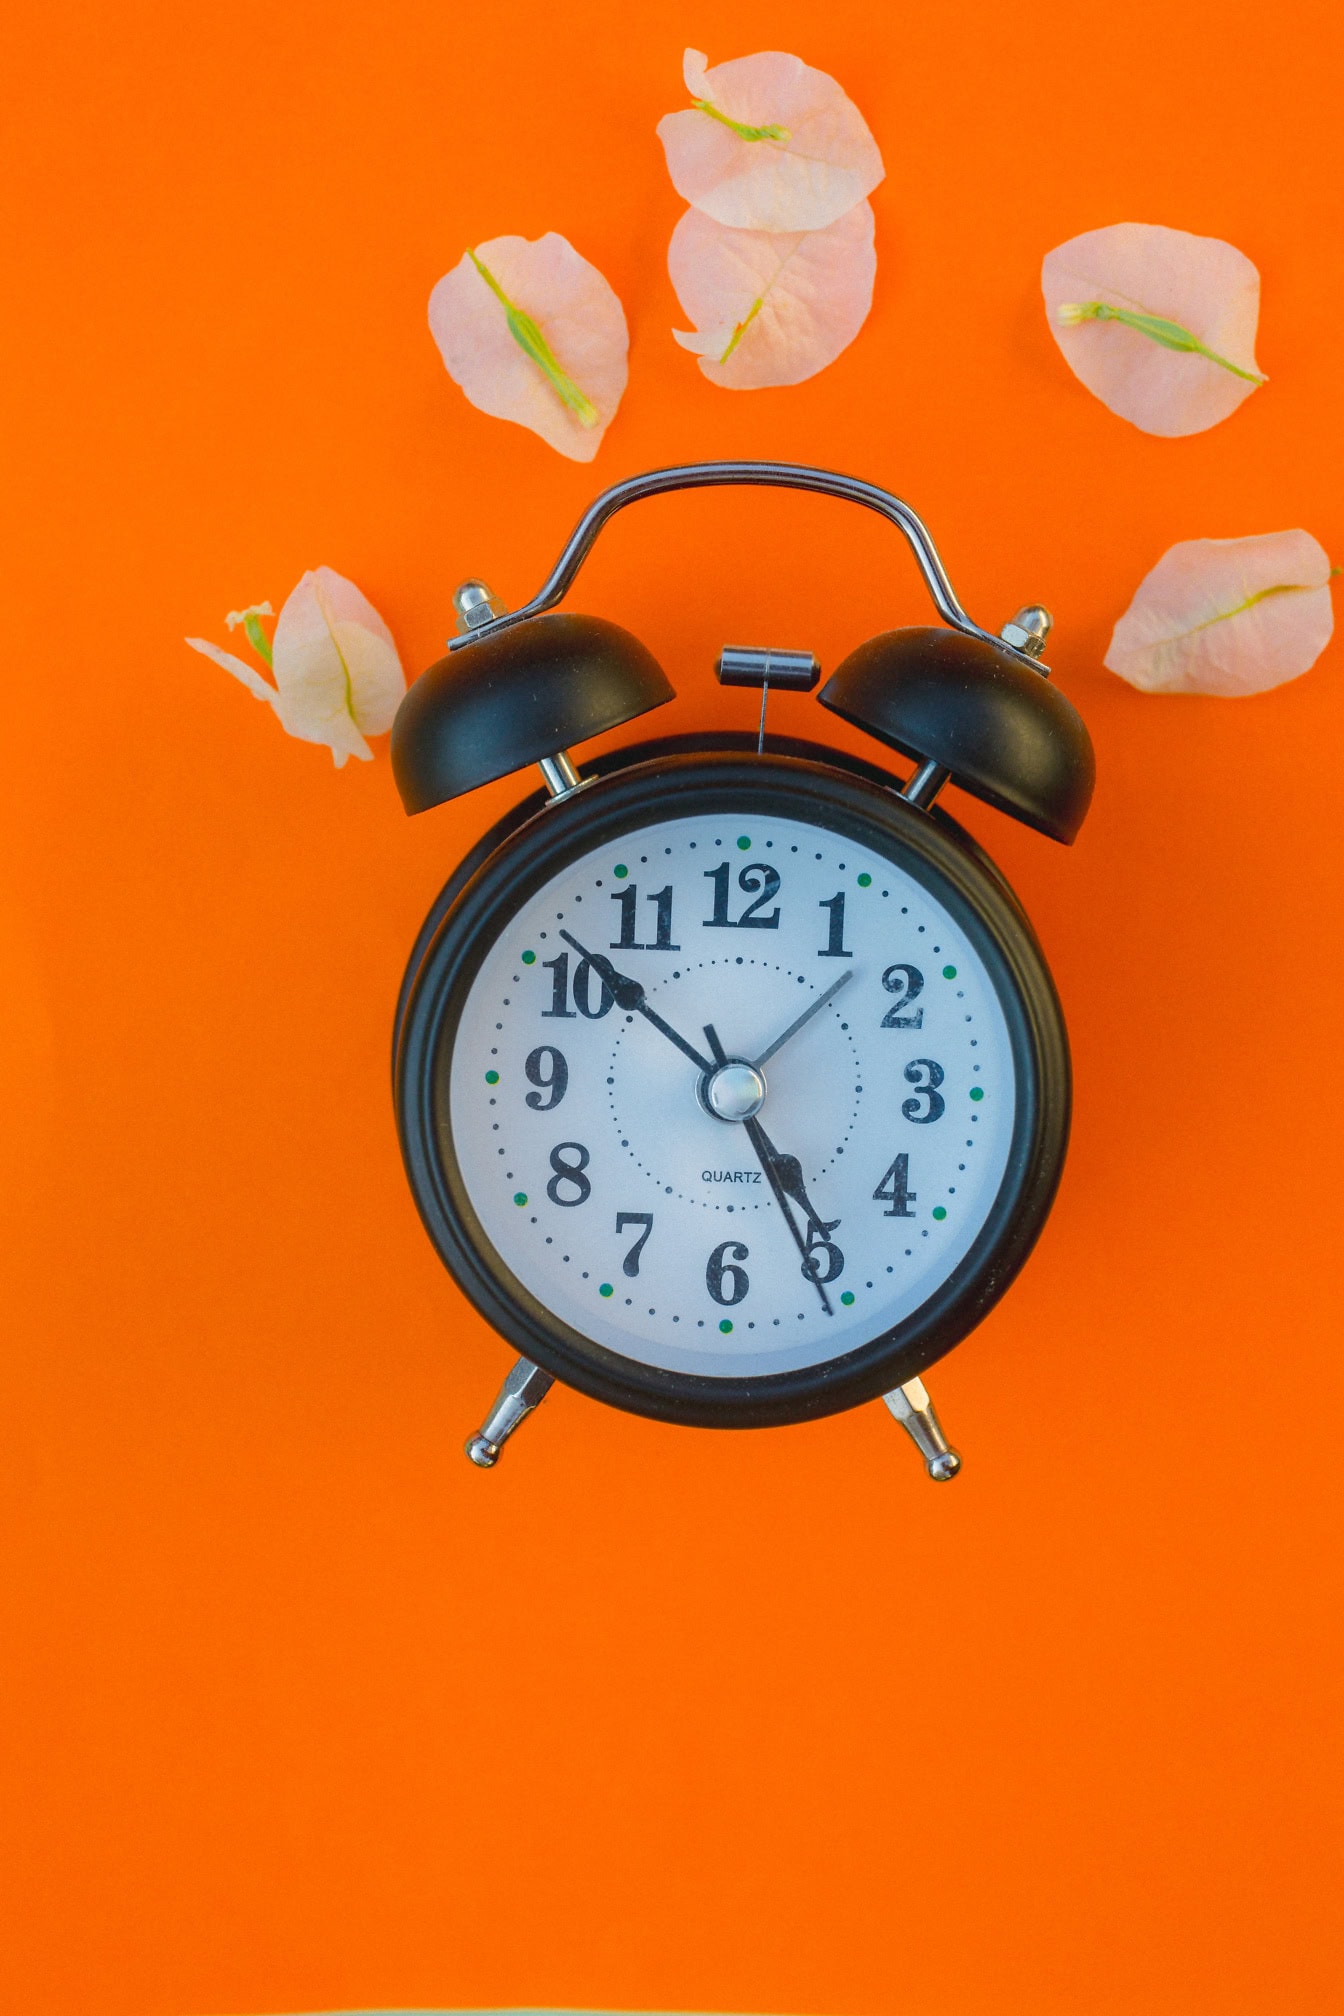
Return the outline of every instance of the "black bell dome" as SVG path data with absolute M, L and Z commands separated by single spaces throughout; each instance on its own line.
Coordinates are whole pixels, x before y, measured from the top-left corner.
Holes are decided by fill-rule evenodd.
M 958 786 L 1061 843 L 1073 842 L 1089 807 L 1095 780 L 1095 758 L 1085 723 L 1065 696 L 1017 653 L 991 639 L 950 628 L 918 627 L 886 632 L 860 646 L 844 660 L 817 696 L 821 703 L 911 759 L 943 765 Z
M 548 612 L 474 639 L 437 660 L 408 690 L 394 721 L 391 739 L 391 765 L 407 813 L 416 814 L 617 726 L 674 698 L 674 690 L 651 653 L 630 633 L 605 619 Z

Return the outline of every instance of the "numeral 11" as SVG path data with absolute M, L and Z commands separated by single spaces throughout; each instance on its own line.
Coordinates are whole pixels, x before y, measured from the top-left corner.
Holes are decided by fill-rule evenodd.
M 611 949 L 674 951 L 681 949 L 671 939 L 673 890 L 670 884 L 660 891 L 646 896 L 645 900 L 656 906 L 656 934 L 653 941 L 638 941 L 635 935 L 639 894 L 637 885 L 612 893 L 611 900 L 617 902 L 621 909 L 620 934 L 617 940 L 611 942 Z

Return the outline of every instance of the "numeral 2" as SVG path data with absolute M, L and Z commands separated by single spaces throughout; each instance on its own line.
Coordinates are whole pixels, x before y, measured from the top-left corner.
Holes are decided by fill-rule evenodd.
M 898 997 L 883 1018 L 880 1026 L 884 1028 L 911 1029 L 922 1028 L 922 1008 L 907 1012 L 924 988 L 923 975 L 910 964 L 897 963 L 884 970 L 882 981 L 884 989 Z

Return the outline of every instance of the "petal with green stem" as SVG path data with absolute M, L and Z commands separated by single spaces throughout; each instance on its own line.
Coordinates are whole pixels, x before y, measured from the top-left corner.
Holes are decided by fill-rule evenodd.
M 666 115 L 657 125 L 671 178 L 682 198 L 724 226 L 778 233 L 821 229 L 831 225 L 872 192 L 885 175 L 882 157 L 861 114 L 834 78 L 785 53 L 763 52 L 710 67 L 701 51 L 686 50 L 683 70 L 692 107 Z
M 1249 259 L 1227 242 L 1161 226 L 1123 224 L 1082 234 L 1045 255 L 1042 286 L 1050 332 L 1076 376 L 1114 412 L 1146 432 L 1170 438 L 1200 432 L 1226 418 L 1264 381 L 1254 355 L 1259 307 L 1259 274 Z
M 1313 665 L 1332 636 L 1331 566 L 1323 547 L 1303 530 L 1232 539 L 1201 539 L 1177 543 L 1164 554 L 1140 585 L 1127 611 L 1116 624 L 1105 660 L 1106 667 L 1145 692 L 1211 694 L 1235 697 L 1261 692 L 1298 677 Z
M 509 235 L 478 244 L 436 286 L 430 298 L 429 325 L 449 373 L 473 405 L 486 413 L 526 426 L 571 460 L 591 461 L 617 409 L 627 382 L 628 331 L 621 303 L 602 275 L 559 234 L 549 232 L 535 242 Z
M 730 389 L 754 389 L 799 383 L 825 368 L 854 340 L 870 309 L 876 268 L 873 211 L 865 199 L 825 230 L 780 234 L 726 228 L 694 208 L 686 212 L 676 227 L 669 250 L 669 271 L 682 308 L 695 325 L 694 332 L 674 331 L 675 341 L 698 355 L 702 373 L 714 383 Z
M 383 620 L 355 584 L 326 566 L 304 574 L 279 612 L 273 641 L 278 715 L 289 734 L 329 747 L 338 768 L 352 755 L 364 761 L 372 756 L 364 736 L 388 731 L 406 686 L 394 639 Z

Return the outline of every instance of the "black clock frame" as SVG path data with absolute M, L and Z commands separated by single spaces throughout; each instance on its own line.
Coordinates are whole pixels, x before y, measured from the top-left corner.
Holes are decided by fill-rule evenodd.
M 823 1416 L 869 1401 L 920 1374 L 979 1324 L 1011 1284 L 1037 1239 L 1057 1190 L 1068 1142 L 1071 1096 L 1069 1052 L 1062 1013 L 1043 955 L 1017 898 L 990 859 L 944 812 L 919 810 L 902 800 L 889 774 L 831 749 L 773 742 L 765 754 L 745 754 L 740 737 L 688 737 L 613 753 L 587 788 L 553 805 L 536 793 L 504 817 L 461 864 L 426 918 L 403 982 L 394 1035 L 394 1098 L 403 1156 L 415 1202 L 440 1258 L 481 1315 L 523 1355 L 580 1391 L 624 1410 L 683 1425 L 734 1428 L 774 1426 Z M 998 1193 L 969 1252 L 933 1294 L 897 1326 L 832 1360 L 779 1374 L 721 1378 L 650 1367 L 599 1345 L 556 1317 L 512 1274 L 483 1232 L 462 1181 L 446 1120 L 446 1083 L 452 1036 L 468 990 L 504 919 L 569 861 L 665 811 L 671 797 L 678 815 L 725 812 L 807 818 L 912 866 L 963 929 L 984 962 L 1005 1015 L 1018 1099 L 1007 1165 Z

